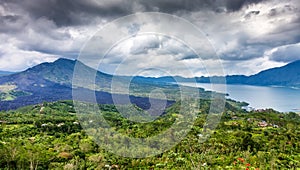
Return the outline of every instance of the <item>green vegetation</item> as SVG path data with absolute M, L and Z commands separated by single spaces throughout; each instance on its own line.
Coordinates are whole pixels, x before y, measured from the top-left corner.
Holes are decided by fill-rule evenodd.
M 16 99 L 17 97 L 29 95 L 31 94 L 23 91 L 17 90 L 16 91 L 17 87 L 17 86 L 13 84 L 3 84 L 5 85 L 0 85 L 0 101 L 10 101 Z
M 17 97 L 30 95 L 30 93 L 22 91 L 14 90 L 10 90 L 12 91 L 4 92 L 0 92 L 0 101 L 11 101 L 16 99 Z
M 201 109 L 192 129 L 184 139 L 170 150 L 154 157 L 142 158 L 129 158 L 121 157 L 107 151 L 96 144 L 92 137 L 88 136 L 82 128 L 83 124 L 76 118 L 74 107 L 71 101 L 56 102 L 24 107 L 14 111 L 0 112 L 0 169 L 248 169 L 295 169 L 300 168 L 300 118 L 298 114 L 294 113 L 283 114 L 272 110 L 246 112 L 234 106 L 232 101 L 228 102 L 221 120 L 215 132 L 204 142 L 200 142 L 210 102 L 209 100 L 201 100 Z M 133 122 L 121 116 L 117 111 L 116 107 L 111 105 L 99 105 L 101 112 L 110 125 L 118 131 L 131 137 L 148 137 L 159 133 L 170 127 L 178 116 L 178 102 L 168 109 L 167 114 L 161 116 L 152 122 L 142 123 Z M 140 114 L 145 114 L 141 110 Z M 92 125 L 88 131 L 92 130 Z

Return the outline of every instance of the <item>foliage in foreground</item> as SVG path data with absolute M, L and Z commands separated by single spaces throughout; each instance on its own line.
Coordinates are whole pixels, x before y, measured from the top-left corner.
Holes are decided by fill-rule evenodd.
M 25 107 L 18 110 L 0 113 L 0 169 L 218 169 L 293 169 L 300 168 L 300 117 L 294 113 L 283 114 L 270 110 L 247 112 L 238 109 L 227 103 L 222 119 L 213 135 L 203 143 L 199 141 L 207 115 L 207 109 L 209 109 L 209 101 L 203 99 L 199 115 L 187 137 L 169 151 L 154 157 L 139 159 L 120 157 L 101 148 L 83 131 L 75 113 L 72 102 L 68 101 L 57 102 Z M 164 130 L 171 125 L 176 117 L 176 104 L 170 109 L 167 114 L 161 117 L 152 124 L 136 123 L 128 121 L 117 113 L 115 107 L 110 105 L 101 105 L 100 107 L 106 119 L 120 132 L 134 137 L 141 136 L 146 137 Z

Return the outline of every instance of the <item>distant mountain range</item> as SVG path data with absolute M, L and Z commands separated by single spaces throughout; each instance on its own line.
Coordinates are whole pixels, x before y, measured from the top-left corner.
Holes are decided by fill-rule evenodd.
M 274 68 L 262 71 L 254 75 L 248 76 L 238 75 L 230 76 L 226 76 L 226 80 L 228 84 L 244 84 L 249 85 L 270 86 L 281 86 L 296 87 L 300 87 L 300 60 L 293 62 L 281 67 Z M 201 78 L 200 81 L 198 82 L 201 82 Z
M 0 69 L 0 76 L 3 76 L 13 74 L 15 72 L 2 71 Z
M 178 96 L 179 88 L 175 80 L 182 82 L 196 81 L 200 83 L 210 83 L 210 78 L 218 79 L 223 77 L 196 77 L 195 79 L 180 77 L 163 77 L 155 78 L 138 76 L 133 78 L 125 76 L 114 76 L 97 71 L 89 67 L 78 61 L 61 58 L 51 63 L 43 63 L 28 69 L 22 72 L 14 73 L 10 73 L 0 77 L 0 110 L 5 110 L 14 109 L 22 106 L 40 103 L 46 101 L 68 100 L 72 99 L 72 90 L 82 90 L 96 92 L 97 103 L 112 104 L 113 102 L 111 93 L 116 93 L 119 98 L 127 98 L 128 90 L 126 84 L 130 83 L 130 102 L 135 104 L 140 107 L 145 109 L 150 107 L 148 95 L 155 89 L 160 89 L 168 95 L 167 97 L 175 100 Z M 251 76 L 235 75 L 225 77 L 228 84 L 242 84 L 268 86 L 287 86 L 300 87 L 300 62 L 299 60 L 282 67 L 269 69 Z M 76 84 L 72 83 L 75 64 L 79 68 L 82 75 L 81 78 L 85 85 Z M 203 89 L 199 89 L 201 97 L 209 97 L 212 92 L 207 92 Z M 118 84 L 118 89 L 112 92 L 111 89 L 112 79 Z M 91 76 L 95 76 L 93 80 L 87 79 Z M 169 106 L 173 101 L 168 101 Z M 160 98 L 156 100 L 160 103 Z
M 225 78 L 227 84 L 243 84 L 247 85 L 268 86 L 279 86 L 296 87 L 300 88 L 300 60 L 293 62 L 281 67 L 269 69 L 262 71 L 254 75 L 249 76 L 241 75 L 231 75 L 223 77 L 217 76 L 208 77 L 204 77 L 186 78 L 178 76 L 174 77 L 165 77 L 153 78 L 137 77 L 138 80 L 143 81 L 167 82 L 171 83 L 172 82 L 174 83 L 176 78 L 177 81 L 184 82 L 190 82 L 195 81 L 199 83 L 210 83 L 210 79 L 214 79 L 214 82 L 221 82 L 223 81 L 218 81 L 218 78 L 220 80 Z

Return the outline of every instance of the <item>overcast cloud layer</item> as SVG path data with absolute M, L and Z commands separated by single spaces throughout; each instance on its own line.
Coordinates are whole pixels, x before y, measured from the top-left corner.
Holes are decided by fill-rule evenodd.
M 139 12 L 162 12 L 182 17 L 198 27 L 204 33 L 215 49 L 223 63 L 225 74 L 253 74 L 265 69 L 282 65 L 300 59 L 300 4 L 298 0 L 200 0 L 196 1 L 178 0 L 135 0 L 22 0 L 0 0 L 0 70 L 19 71 L 40 63 L 53 61 L 60 57 L 75 59 L 86 41 L 106 24 L 120 17 Z M 178 67 L 182 62 L 189 65 L 196 76 L 207 75 L 202 65 L 212 65 L 216 63 L 206 55 L 200 56 L 203 60 L 201 64 L 195 61 L 195 55 L 183 45 L 170 39 L 152 35 L 150 36 L 138 36 L 130 40 L 122 42 L 113 49 L 103 65 L 103 71 L 112 73 L 114 69 L 107 69 L 123 60 L 122 57 L 131 57 L 133 61 L 128 63 L 128 74 L 123 71 L 123 75 L 137 73 L 139 69 L 155 67 L 160 64 L 172 70 L 176 70 L 173 74 L 185 76 L 185 68 Z M 141 26 L 132 24 L 128 33 L 139 33 Z M 152 75 L 149 68 L 147 73 L 140 73 L 144 75 Z M 149 27 L 154 23 L 144 23 Z M 156 71 L 153 75 L 158 76 Z M 188 31 L 184 33 L 188 35 Z

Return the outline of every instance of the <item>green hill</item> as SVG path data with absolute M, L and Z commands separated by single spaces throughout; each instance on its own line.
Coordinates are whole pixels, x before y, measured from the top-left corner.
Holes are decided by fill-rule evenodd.
M 24 107 L 14 111 L 0 112 L 0 169 L 41 169 L 165 169 L 287 169 L 295 169 L 300 168 L 300 144 L 299 140 L 300 132 L 300 116 L 294 113 L 283 114 L 270 110 L 247 112 L 238 109 L 228 103 L 218 127 L 206 141 L 202 142 L 203 129 L 207 116 L 205 112 L 209 105 L 209 100 L 201 100 L 202 108 L 189 133 L 182 141 L 168 151 L 153 157 L 143 158 L 131 158 L 121 157 L 107 151 L 96 144 L 93 137 L 87 136 L 86 131 L 99 133 L 103 130 L 100 125 L 96 130 L 94 125 L 84 131 L 81 125 L 85 122 L 80 122 L 76 116 L 72 102 L 68 101 L 56 102 Z M 149 123 L 142 123 L 132 122 L 119 115 L 115 107 L 111 105 L 99 105 L 101 113 L 114 129 L 120 133 L 132 137 L 149 137 L 157 134 L 169 128 L 178 115 L 176 111 L 177 103 L 168 110 L 167 114 Z M 114 143 L 116 147 L 126 150 L 126 144 Z M 116 140 L 119 135 L 115 135 Z

